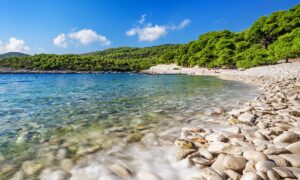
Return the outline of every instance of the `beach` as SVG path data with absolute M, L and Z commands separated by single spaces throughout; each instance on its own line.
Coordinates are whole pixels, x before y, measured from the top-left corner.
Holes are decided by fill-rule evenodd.
M 300 94 L 300 62 L 292 63 L 264 66 L 243 70 L 210 70 L 199 68 L 181 68 L 174 65 L 162 65 L 150 68 L 146 73 L 163 74 L 184 74 L 207 75 L 217 76 L 224 79 L 237 80 L 257 85 L 263 89 L 262 94 L 257 98 L 251 101 L 245 103 L 240 107 L 229 112 L 230 117 L 223 122 L 224 128 L 220 129 L 207 129 L 200 126 L 188 126 L 182 129 L 180 138 L 175 141 L 175 145 L 181 149 L 177 155 L 177 159 L 187 159 L 195 166 L 200 169 L 201 174 L 197 179 L 253 179 L 280 179 L 289 178 L 300 179 Z

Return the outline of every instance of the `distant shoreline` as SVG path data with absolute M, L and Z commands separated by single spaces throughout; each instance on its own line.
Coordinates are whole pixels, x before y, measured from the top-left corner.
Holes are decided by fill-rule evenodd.
M 49 70 L 45 71 L 41 70 L 30 70 L 22 69 L 18 70 L 12 69 L 1 69 L 0 67 L 0 74 L 109 74 L 126 73 L 137 73 L 139 72 L 135 72 L 125 71 L 124 72 L 118 71 L 79 71 L 61 70 Z

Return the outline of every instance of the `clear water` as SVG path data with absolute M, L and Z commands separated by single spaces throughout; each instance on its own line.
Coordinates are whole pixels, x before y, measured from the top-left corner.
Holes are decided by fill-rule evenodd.
M 174 120 L 197 114 L 207 114 L 217 107 L 232 108 L 241 100 L 252 98 L 257 95 L 254 87 L 242 83 L 221 80 L 214 77 L 200 76 L 170 75 L 162 75 L 158 76 L 152 75 L 130 74 L 122 74 L 12 74 L 0 75 L 0 162 L 2 166 L 9 164 L 16 170 L 20 167 L 23 161 L 36 158 L 36 151 L 42 147 L 47 147 L 53 138 L 60 139 L 67 143 L 69 137 L 76 137 L 78 146 L 84 144 L 107 137 L 111 139 L 117 138 L 126 139 L 126 135 L 138 131 L 139 135 L 154 131 L 162 131 L 185 122 Z M 107 133 L 106 129 L 123 126 L 122 133 Z M 92 136 L 90 132 L 98 132 L 97 136 Z M 64 143 L 56 143 L 57 148 Z

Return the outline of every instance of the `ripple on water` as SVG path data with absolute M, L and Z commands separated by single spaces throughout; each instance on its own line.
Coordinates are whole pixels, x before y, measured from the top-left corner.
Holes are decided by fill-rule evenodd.
M 83 173 L 96 171 L 103 177 L 111 177 L 106 165 L 116 162 L 124 163 L 140 173 L 137 177 L 144 173 L 153 173 L 164 179 L 180 179 L 188 173 L 194 173 L 186 168 L 187 164 L 183 162 L 176 162 L 173 155 L 172 142 L 178 135 L 181 126 L 188 123 L 193 124 L 202 123 L 212 117 L 216 118 L 215 107 L 222 107 L 228 110 L 241 100 L 252 98 L 256 95 L 256 90 L 249 85 L 229 81 L 225 81 L 212 77 L 168 75 L 164 76 L 117 74 L 83 74 L 61 75 L 57 74 L 25 75 L 17 75 L 11 74 L 0 76 L 0 82 L 14 82 L 1 84 L 0 105 L 0 149 L 3 159 L 0 167 L 1 171 L 13 172 L 17 171 L 25 160 L 35 160 L 47 167 L 53 167 L 60 168 L 56 154 L 65 148 L 67 159 L 72 159 L 77 166 L 70 172 L 76 177 L 80 177 Z M 163 141 L 163 147 L 151 145 L 145 149 L 140 147 L 140 143 L 128 147 L 128 143 L 133 143 L 140 140 L 144 135 L 151 133 L 158 134 Z M 54 170 L 47 169 L 43 174 L 60 173 Z M 102 149 L 106 151 L 100 151 L 98 156 L 92 155 Z M 122 162 L 120 156 L 125 157 Z M 82 162 L 86 166 L 79 166 Z M 90 155 L 92 160 L 87 161 Z

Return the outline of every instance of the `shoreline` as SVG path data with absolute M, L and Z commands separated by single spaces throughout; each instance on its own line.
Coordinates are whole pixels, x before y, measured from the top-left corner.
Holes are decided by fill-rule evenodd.
M 174 65 L 159 65 L 144 71 L 144 73 L 155 74 L 177 74 L 200 75 L 209 75 L 216 76 L 225 80 L 236 80 L 255 85 L 259 87 L 263 88 L 263 94 L 253 100 L 247 102 L 238 109 L 234 109 L 227 113 L 230 117 L 223 122 L 219 122 L 224 128 L 220 130 L 216 129 L 207 129 L 202 125 L 182 127 L 180 138 L 175 141 L 175 144 L 178 148 L 177 159 L 188 161 L 193 166 L 199 169 L 201 174 L 194 178 L 205 179 L 225 179 L 229 178 L 234 179 L 269 179 L 300 178 L 300 80 L 300 62 L 292 63 L 263 66 L 240 71 L 241 70 L 210 70 L 196 67 L 194 68 L 184 68 Z
M 209 108 L 214 115 L 196 116 L 191 115 L 185 119 L 179 120 L 181 124 L 158 134 L 148 133 L 138 142 L 130 145 L 125 144 L 116 149 L 112 149 L 108 151 L 100 150 L 98 146 L 89 148 L 82 151 L 85 156 L 80 156 L 78 160 L 69 159 L 63 159 L 60 169 L 49 167 L 44 169 L 40 167 L 33 170 L 41 177 L 55 176 L 59 172 L 60 176 L 78 178 L 92 175 L 88 173 L 91 168 L 105 174 L 94 174 L 105 178 L 138 179 L 142 177 L 152 177 L 157 180 L 161 178 L 159 173 L 147 168 L 147 162 L 150 157 L 153 166 L 158 169 L 162 167 L 171 168 L 163 164 L 168 162 L 172 168 L 176 166 L 180 179 L 221 179 L 233 179 L 250 178 L 255 179 L 275 177 L 280 178 L 299 178 L 300 174 L 299 160 L 300 136 L 300 119 L 299 115 L 300 107 L 297 103 L 300 98 L 300 77 L 300 63 L 293 63 L 259 67 L 241 71 L 237 70 L 222 70 L 212 73 L 191 73 L 187 75 L 195 75 L 216 76 L 221 79 L 249 83 L 264 89 L 263 94 L 242 104 L 235 105 L 228 109 L 220 109 L 219 106 Z M 24 163 L 21 170 L 13 176 L 17 177 L 24 172 L 28 173 L 27 164 L 34 169 L 37 162 L 33 160 Z M 124 153 L 124 149 L 126 155 L 132 158 L 133 163 L 125 163 L 112 154 Z M 105 158 L 109 159 L 109 164 L 94 165 L 96 159 L 100 162 L 105 162 Z M 119 132 L 118 127 L 108 132 Z M 113 157 L 113 164 L 109 167 L 110 162 Z M 158 65 L 165 67 L 170 67 L 170 65 Z M 165 169 L 171 172 L 175 169 Z M 162 165 L 160 159 L 164 159 Z M 133 164 L 139 168 L 133 168 Z M 207 113 L 203 111 L 198 113 Z M 163 74 L 167 74 L 164 70 Z

